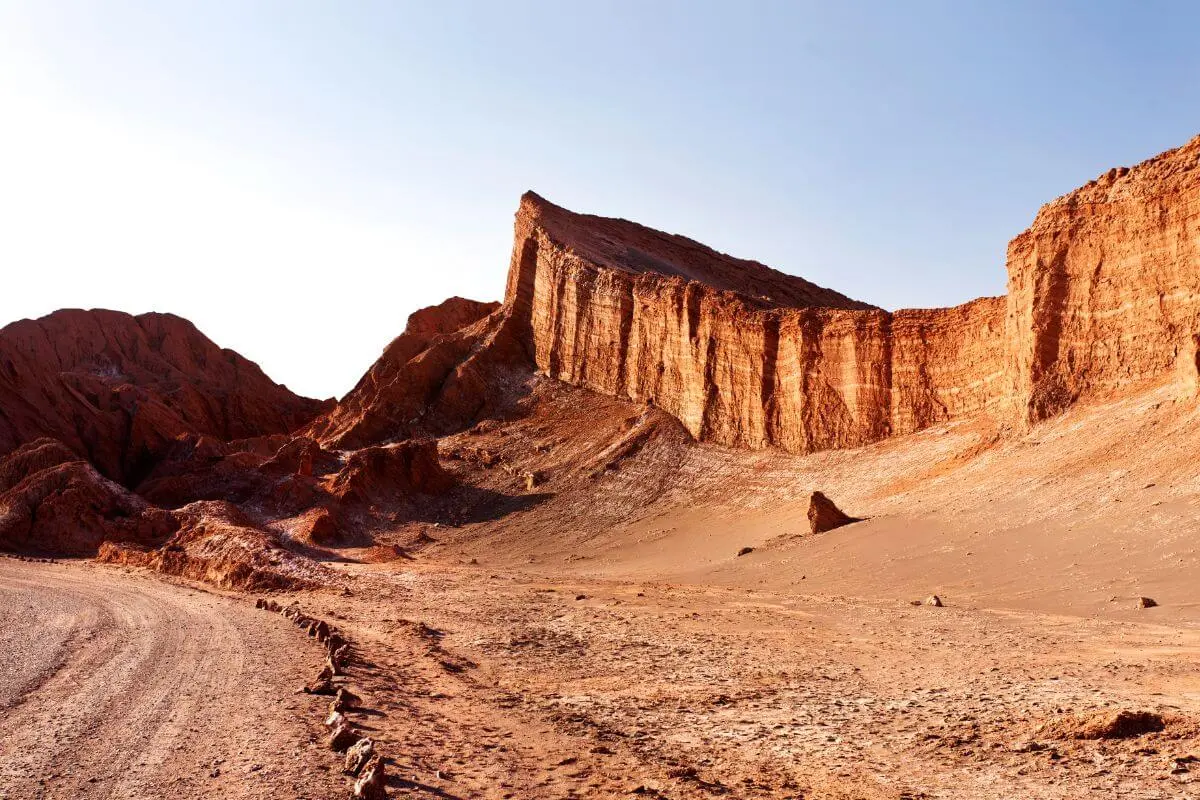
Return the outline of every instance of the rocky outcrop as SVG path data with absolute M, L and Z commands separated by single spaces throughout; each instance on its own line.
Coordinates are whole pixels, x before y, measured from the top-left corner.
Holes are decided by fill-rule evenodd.
M 519 370 L 526 364 L 519 346 L 506 329 L 506 315 L 498 311 L 500 305 L 454 298 L 412 314 L 405 332 L 390 343 L 382 355 L 348 395 L 335 408 L 315 420 L 304 432 L 327 448 L 352 449 L 423 436 L 439 435 L 459 430 L 493 409 L 507 371 Z
M 1014 239 L 1008 249 L 1008 300 L 1007 305 L 1008 369 L 1017 419 L 1037 423 L 1082 398 L 1107 394 L 1127 386 L 1179 373 L 1195 387 L 1200 368 L 1200 193 L 1200 139 L 1130 168 L 1117 168 L 1041 208 L 1031 228 Z
M 753 262 L 727 256 L 688 239 L 620 220 L 572 213 L 528 192 L 520 202 L 503 308 L 456 300 L 419 313 L 345 401 L 310 427 L 309 434 L 328 447 L 356 447 L 461 430 L 491 412 L 527 365 L 546 376 L 617 398 L 659 407 L 680 421 L 695 439 L 742 447 L 776 446 L 798 452 L 859 446 L 962 417 L 988 415 L 1002 428 L 1040 421 L 1078 400 L 1167 375 L 1182 374 L 1196 391 L 1200 382 L 1200 138 L 1131 169 L 1117 169 L 1045 207 L 1008 249 L 1009 294 L 949 308 L 887 312 Z
M 813 491 L 810 497 L 807 515 L 811 533 L 815 534 L 825 532 L 860 520 L 844 513 L 826 496 L 821 491 Z
M 286 550 L 276 535 L 259 527 L 243 512 L 228 502 L 196 502 L 170 514 L 177 522 L 178 531 L 160 547 L 152 549 L 120 542 L 106 541 L 100 546 L 97 561 L 145 567 L 163 573 L 209 583 L 220 587 L 251 590 L 312 588 L 327 583 L 330 577 L 327 570 L 311 560 Z
M 735 259 L 683 238 L 659 233 L 627 221 L 573 214 L 529 192 L 519 207 L 505 304 L 536 368 L 551 377 L 607 394 L 660 407 L 679 419 L 695 438 L 754 448 L 773 445 L 799 451 L 856 446 L 965 414 L 984 411 L 1004 397 L 1004 300 L 990 297 L 951 309 L 886 312 L 752 262 Z
M 329 405 L 297 396 L 269 379 L 254 363 L 213 343 L 186 320 L 167 314 L 130 315 L 112 311 L 62 310 L 41 319 L 20 321 L 0 329 L 0 455 L 41 437 L 51 437 L 90 462 L 107 477 L 130 486 L 180 434 L 202 434 L 225 440 L 288 432 L 308 422 Z
M 4 476 L 4 488 L 0 496 L 0 549 L 15 552 L 78 556 L 93 556 L 104 541 L 117 541 L 150 545 L 160 543 L 178 529 L 178 523 L 169 512 L 152 507 L 142 499 L 102 476 L 89 464 L 77 458 L 59 443 L 40 439 L 0 460 L 0 476 Z
M 1013 240 L 1008 251 L 1009 293 L 946 309 L 881 311 L 751 262 L 732 259 L 691 241 L 620 220 L 571 213 L 529 192 L 519 204 L 505 304 L 511 327 L 539 372 L 577 386 L 660 407 L 679 419 L 695 438 L 736 446 L 779 446 L 796 452 L 857 446 L 947 420 L 987 413 L 1000 424 L 1021 426 L 1046 418 L 1077 401 L 1156 379 L 1183 377 L 1194 392 L 1200 388 L 1200 137 L 1133 168 L 1118 168 L 1042 208 L 1030 229 Z
M 360 449 L 349 456 L 343 469 L 334 476 L 330 484 L 330 493 L 342 501 L 350 500 L 365 504 L 394 501 L 415 493 L 426 494 L 439 494 L 453 487 L 453 479 L 444 471 L 439 462 L 436 442 L 432 440 L 420 440 Z
M 5 492 L 35 473 L 63 464 L 81 460 L 77 455 L 59 441 L 47 438 L 41 438 L 25 444 L 6 456 L 0 458 L 0 492 Z

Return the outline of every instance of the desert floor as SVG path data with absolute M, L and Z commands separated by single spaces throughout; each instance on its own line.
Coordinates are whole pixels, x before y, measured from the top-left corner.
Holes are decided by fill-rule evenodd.
M 1171 387 L 1075 411 L 1026 433 L 995 432 L 982 425 L 948 425 L 858 451 L 792 456 L 775 452 L 739 452 L 688 443 L 651 415 L 596 399 L 543 391 L 536 413 L 442 441 L 443 456 L 490 505 L 453 522 L 416 522 L 329 563 L 338 576 L 326 590 L 275 595 L 339 627 L 355 645 L 348 685 L 364 699 L 353 719 L 389 756 L 392 796 L 455 798 L 769 797 L 774 798 L 1167 798 L 1200 796 L 1200 633 L 1196 615 L 1200 560 L 1193 539 L 1200 520 L 1200 476 L 1193 453 L 1200 407 Z M 320 650 L 283 617 L 254 609 L 253 598 L 192 587 L 135 570 L 78 562 L 43 565 L 2 559 L 0 570 L 0 798 L 321 798 L 346 796 L 339 759 L 323 745 L 324 701 L 294 692 L 320 668 Z M 817 488 L 864 521 L 816 536 L 806 533 L 805 500 Z M 1122 738 L 1094 738 L 1097 725 L 1121 711 L 1157 713 L 1165 729 Z M 522 475 L 536 467 L 546 480 L 528 495 Z M 946 607 L 911 604 L 937 593 Z M 1159 607 L 1139 609 L 1138 596 L 1154 597 Z
M 1183 625 L 882 601 L 655 582 L 551 580 L 530 571 L 394 562 L 344 567 L 352 594 L 321 592 L 286 598 L 340 626 L 356 644 L 356 661 L 348 682 L 364 699 L 355 721 L 391 755 L 393 795 L 453 798 L 676 797 L 947 798 L 1200 797 L 1189 757 L 1200 752 L 1192 721 L 1200 712 L 1200 633 Z M 319 665 L 316 648 L 281 617 L 254 610 L 250 601 L 166 583 L 153 576 L 83 563 L 48 565 L 0 562 L 4 601 L 0 795 L 7 797 L 339 797 L 347 792 L 335 756 L 322 746 L 319 699 L 293 693 Z M 1062 737 L 1071 720 L 1114 709 L 1156 711 L 1169 722 L 1166 731 L 1126 739 L 1078 741 Z

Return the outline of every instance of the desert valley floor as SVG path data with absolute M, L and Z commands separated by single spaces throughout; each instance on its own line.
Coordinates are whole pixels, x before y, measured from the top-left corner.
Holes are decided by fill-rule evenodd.
M 335 625 L 356 648 L 346 684 L 363 699 L 350 717 L 391 756 L 389 787 L 396 796 L 456 798 L 596 797 L 959 798 L 1185 797 L 1199 795 L 1200 637 L 1191 596 L 1200 565 L 1188 535 L 1197 512 L 1191 449 L 1182 445 L 1198 411 L 1172 384 L 1130 399 L 1078 408 L 1024 437 L 993 443 L 973 425 L 951 424 L 861 450 L 799 456 L 680 444 L 667 432 L 612 466 L 613 443 L 640 430 L 623 405 L 538 381 L 532 413 L 442 442 L 445 453 L 487 450 L 508 464 L 550 442 L 580 469 L 579 486 L 495 520 L 411 525 L 332 564 L 328 587 L 269 595 Z M 315 646 L 285 618 L 254 609 L 253 598 L 109 563 L 2 561 L 0 567 L 4 620 L 0 794 L 6 798 L 267 797 L 321 798 L 341 795 L 340 761 L 325 748 L 325 698 L 296 693 L 321 663 Z M 807 534 L 803 490 L 816 482 L 864 521 L 821 534 Z M 1121 712 L 1152 712 L 1163 729 L 1124 736 Z M 483 470 L 497 490 L 522 474 L 519 465 Z M 1120 442 L 1142 440 L 1153 457 L 1131 457 Z M 1070 434 L 1081 427 L 1100 432 L 1083 441 Z M 1140 595 L 1157 599 L 1157 608 L 1137 608 Z M 914 604 L 934 593 L 945 607 Z

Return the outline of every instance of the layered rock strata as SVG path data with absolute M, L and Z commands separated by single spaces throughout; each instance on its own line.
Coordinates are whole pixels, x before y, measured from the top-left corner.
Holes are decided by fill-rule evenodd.
M 538 371 L 561 381 L 667 410 L 698 439 L 745 447 L 779 446 L 797 452 L 857 446 L 947 420 L 987 413 L 1000 425 L 1020 427 L 1045 419 L 1075 402 L 1150 381 L 1182 376 L 1194 389 L 1200 382 L 1200 137 L 1132 168 L 1118 168 L 1042 208 L 1030 229 L 1013 239 L 1008 251 L 1009 294 L 949 308 L 885 312 L 757 264 L 725 256 L 697 243 L 622 220 L 571 213 L 529 192 L 518 209 L 505 306 L 511 325 Z
M 1007 363 L 1017 418 L 1032 423 L 1063 410 L 1078 399 L 1107 394 L 1133 384 L 1179 373 L 1194 385 L 1200 365 L 1200 171 L 1200 140 L 1198 136 L 1182 147 L 1161 154 L 1133 168 L 1117 168 L 1041 208 L 1032 226 L 1012 241 L 1008 248 Z
M 656 232 L 630 222 L 575 214 L 528 193 L 519 206 L 506 300 L 513 327 L 538 370 L 551 377 L 609 395 L 658 406 L 679 419 L 694 437 L 739 447 L 777 446 L 800 451 L 856 446 L 992 407 L 1005 395 L 1005 306 L 1003 298 L 985 298 L 956 308 L 888 313 L 757 264 L 728 257 L 684 238 Z

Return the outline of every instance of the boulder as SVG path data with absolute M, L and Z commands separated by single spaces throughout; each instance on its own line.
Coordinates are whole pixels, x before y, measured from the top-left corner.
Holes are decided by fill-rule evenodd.
M 374 742 L 369 738 L 362 738 L 347 750 L 344 766 L 344 773 L 355 776 L 359 775 L 374 755 Z
M 386 784 L 386 778 L 383 761 L 380 756 L 374 755 L 363 769 L 353 788 L 352 795 L 357 800 L 383 800 L 387 797 Z
M 828 498 L 821 491 L 814 491 L 810 496 L 807 515 L 811 533 L 815 534 L 825 532 L 860 520 L 844 513 Z

